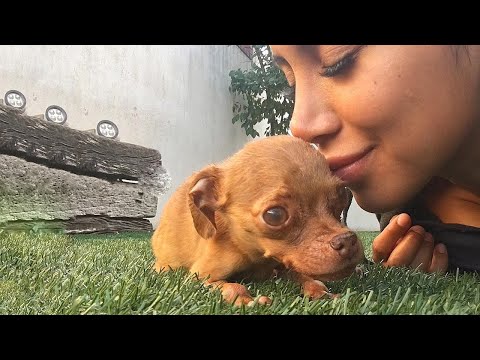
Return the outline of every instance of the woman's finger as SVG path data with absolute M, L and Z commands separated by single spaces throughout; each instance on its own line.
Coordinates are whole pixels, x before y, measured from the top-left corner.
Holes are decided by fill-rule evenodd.
M 386 261 L 389 257 L 395 246 L 398 240 L 406 234 L 409 229 L 411 225 L 411 220 L 408 214 L 403 213 L 393 218 L 392 218 L 390 222 L 385 228 L 374 240 L 372 246 L 372 257 L 374 262 Z
M 424 237 L 424 240 L 413 261 L 411 262 L 410 267 L 425 272 L 427 272 L 430 266 L 433 254 L 434 247 L 433 238 L 431 234 L 427 232 Z
M 428 271 L 431 272 L 436 272 L 440 274 L 444 274 L 447 271 L 448 267 L 448 254 L 447 249 L 445 245 L 440 243 L 435 246 L 433 253 L 432 261 Z
M 404 266 L 409 266 L 415 258 L 424 241 L 425 235 L 425 230 L 420 225 L 416 225 L 410 228 L 410 229 L 400 242 L 393 250 L 385 264 L 387 266 L 393 266 L 397 267 Z

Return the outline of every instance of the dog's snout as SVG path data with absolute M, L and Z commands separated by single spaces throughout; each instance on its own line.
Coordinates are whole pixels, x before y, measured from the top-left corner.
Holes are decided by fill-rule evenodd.
M 356 250 L 357 246 L 357 237 L 355 233 L 351 232 L 348 232 L 335 236 L 330 242 L 331 247 L 335 250 L 338 251 L 341 256 L 350 256 L 354 254 Z

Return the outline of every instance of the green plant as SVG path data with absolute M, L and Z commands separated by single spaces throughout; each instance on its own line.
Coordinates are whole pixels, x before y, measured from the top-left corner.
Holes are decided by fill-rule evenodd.
M 253 53 L 251 69 L 247 70 L 233 70 L 229 73 L 231 80 L 230 91 L 235 95 L 239 95 L 233 105 L 233 111 L 234 115 L 232 121 L 234 124 L 239 121 L 246 134 L 254 138 L 260 134 L 253 128 L 256 124 L 266 120 L 268 124 L 264 134 L 267 136 L 285 134 L 287 133 L 294 104 L 294 95 L 282 71 L 273 63 L 273 55 L 268 45 L 253 45 Z

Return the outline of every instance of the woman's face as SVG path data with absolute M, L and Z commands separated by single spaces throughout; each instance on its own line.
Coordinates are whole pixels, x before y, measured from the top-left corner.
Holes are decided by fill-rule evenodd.
M 433 176 L 448 173 L 450 164 L 457 156 L 479 113 L 477 101 L 479 73 L 464 48 L 448 46 L 364 46 L 348 45 L 290 46 L 271 46 L 278 65 L 284 72 L 290 85 L 295 87 L 295 107 L 290 126 L 293 135 L 318 145 L 335 174 L 343 179 L 353 192 L 359 205 L 369 212 L 385 212 L 403 204 L 418 192 Z

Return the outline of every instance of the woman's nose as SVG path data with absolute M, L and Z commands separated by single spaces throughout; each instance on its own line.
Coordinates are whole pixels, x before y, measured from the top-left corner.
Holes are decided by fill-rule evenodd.
M 304 86 L 303 89 L 297 81 L 296 89 L 294 109 L 290 123 L 290 130 L 293 136 L 298 137 L 308 142 L 320 144 L 327 138 L 339 131 L 341 127 L 341 122 L 333 109 L 326 96 L 322 96 L 318 91 L 316 92 L 313 86 Z

